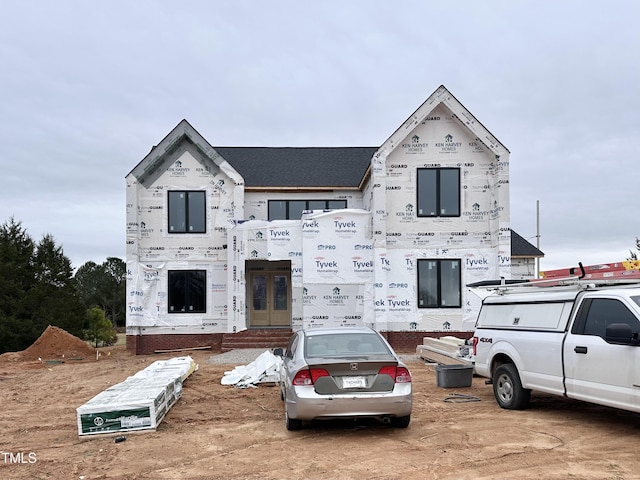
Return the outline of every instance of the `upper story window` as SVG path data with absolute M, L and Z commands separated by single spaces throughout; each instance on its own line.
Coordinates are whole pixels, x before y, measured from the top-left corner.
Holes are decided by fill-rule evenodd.
M 421 168 L 417 170 L 417 217 L 455 217 L 460 216 L 460 169 L 456 168 Z
M 205 191 L 168 191 L 168 227 L 169 233 L 206 233 L 206 206 Z
M 418 259 L 418 308 L 460 308 L 462 300 L 461 297 L 461 260 L 457 259 Z
M 168 272 L 168 313 L 206 313 L 206 270 L 174 270 Z
M 300 219 L 304 210 L 311 210 L 342 209 L 347 208 L 347 200 L 270 200 L 268 203 L 268 220 Z

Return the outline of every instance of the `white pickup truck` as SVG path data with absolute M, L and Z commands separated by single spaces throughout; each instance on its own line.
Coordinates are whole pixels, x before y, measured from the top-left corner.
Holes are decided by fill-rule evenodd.
M 504 409 L 522 409 L 527 407 L 532 391 L 539 391 L 640 413 L 640 284 L 607 286 L 577 284 L 570 286 L 538 287 L 534 286 L 506 286 L 498 288 L 484 299 L 477 321 L 473 342 L 475 373 L 490 379 L 497 402 Z

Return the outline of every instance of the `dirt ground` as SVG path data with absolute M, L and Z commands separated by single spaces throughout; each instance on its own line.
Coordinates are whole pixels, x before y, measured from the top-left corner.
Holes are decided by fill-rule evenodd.
M 100 349 L 98 361 L 94 354 L 70 357 L 55 363 L 8 354 L 0 357 L 0 478 L 5 479 L 354 479 L 640 479 L 640 415 L 547 396 L 533 395 L 531 409 L 518 412 L 501 410 L 494 401 L 490 386 L 476 376 L 470 388 L 446 389 L 437 387 L 434 367 L 418 359 L 408 362 L 413 376 L 414 404 L 411 424 L 406 430 L 375 423 L 331 422 L 315 423 L 298 432 L 287 432 L 278 388 L 264 384 L 257 388 L 239 389 L 219 384 L 224 372 L 236 366 L 207 363 L 212 351 L 188 351 L 200 368 L 185 381 L 181 399 L 174 405 L 156 431 L 126 435 L 126 441 L 115 443 L 113 436 L 78 438 L 76 408 L 109 386 L 120 382 L 156 360 L 185 354 L 133 356 L 120 346 Z M 454 393 L 476 396 L 480 401 L 463 403 L 444 401 Z

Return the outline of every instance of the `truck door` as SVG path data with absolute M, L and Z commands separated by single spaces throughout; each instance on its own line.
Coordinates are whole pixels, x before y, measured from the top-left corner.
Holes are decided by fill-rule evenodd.
M 640 347 L 606 343 L 605 332 L 607 325 L 614 323 L 628 323 L 634 333 L 640 333 L 640 320 L 620 298 L 601 298 L 583 298 L 571 330 L 567 335 L 564 347 L 565 383 L 568 397 L 600 404 L 640 412 Z

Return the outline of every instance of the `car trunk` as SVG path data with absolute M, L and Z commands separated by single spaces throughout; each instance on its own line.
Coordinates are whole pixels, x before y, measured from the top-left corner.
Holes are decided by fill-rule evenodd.
M 389 367 L 394 373 L 398 363 L 392 355 L 375 355 L 373 356 L 354 356 L 350 358 L 333 359 L 321 358 L 310 360 L 308 365 L 312 369 L 322 369 L 328 372 L 329 376 L 321 376 L 314 382 L 315 392 L 322 395 L 341 394 L 359 394 L 389 392 L 393 390 L 396 378 L 387 373 L 378 373 L 385 367 Z

